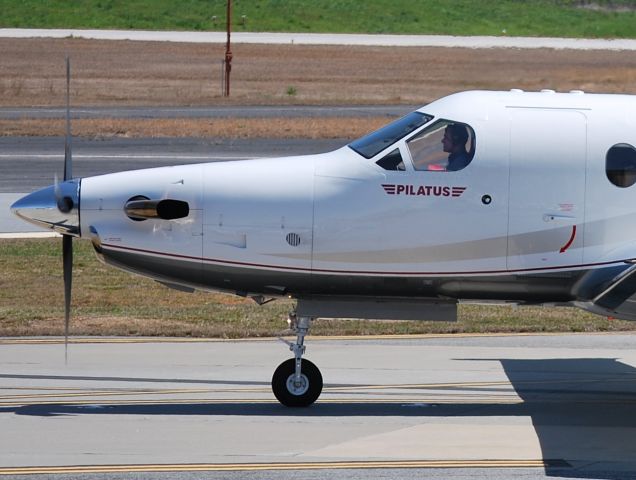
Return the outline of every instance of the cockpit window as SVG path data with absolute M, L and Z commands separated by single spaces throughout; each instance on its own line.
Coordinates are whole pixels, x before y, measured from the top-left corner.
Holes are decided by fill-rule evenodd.
M 606 154 L 606 174 L 611 183 L 619 187 L 625 188 L 633 185 L 636 181 L 636 149 L 630 144 L 623 143 L 612 146 Z
M 476 143 L 473 129 L 468 124 L 446 120 L 441 120 L 428 127 L 406 142 L 415 170 L 444 171 L 455 171 L 462 170 L 471 162 L 474 155 Z
M 399 149 L 395 149 L 386 155 L 375 163 L 386 170 L 405 171 L 405 166 Z
M 349 144 L 349 147 L 366 158 L 371 158 L 379 153 L 383 150 L 430 121 L 434 117 L 418 112 L 413 112 Z

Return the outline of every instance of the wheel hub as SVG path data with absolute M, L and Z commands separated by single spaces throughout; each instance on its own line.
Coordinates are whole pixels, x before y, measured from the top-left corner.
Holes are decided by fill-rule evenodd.
M 288 377 L 286 384 L 288 390 L 291 394 L 299 396 L 304 394 L 308 391 L 309 387 L 309 382 L 307 378 L 304 374 L 301 374 L 298 382 L 295 381 L 295 374 L 293 374 Z

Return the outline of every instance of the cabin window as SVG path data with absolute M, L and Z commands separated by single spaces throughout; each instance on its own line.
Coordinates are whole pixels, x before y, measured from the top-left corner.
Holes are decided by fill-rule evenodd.
M 413 112 L 409 114 L 349 144 L 349 147 L 361 155 L 368 159 L 373 157 L 383 150 L 419 128 L 423 125 L 430 121 L 433 117 L 419 112 Z
M 630 144 L 621 143 L 613 146 L 608 150 L 606 157 L 606 174 L 611 183 L 619 187 L 624 188 L 632 186 L 636 181 L 636 149 Z
M 399 149 L 395 149 L 381 159 L 375 163 L 386 170 L 403 171 L 405 170 L 405 166 Z
M 474 155 L 476 142 L 473 129 L 468 124 L 446 120 L 441 120 L 424 129 L 406 142 L 415 170 L 426 171 L 455 171 L 462 170 L 471 162 Z

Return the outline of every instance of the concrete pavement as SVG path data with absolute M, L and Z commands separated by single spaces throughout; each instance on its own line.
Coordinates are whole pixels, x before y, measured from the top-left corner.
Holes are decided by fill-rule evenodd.
M 307 357 L 321 368 L 326 384 L 317 404 L 307 409 L 288 409 L 276 403 L 268 383 L 275 366 L 289 356 L 286 347 L 273 339 L 249 341 L 201 341 L 181 340 L 154 342 L 150 339 L 125 339 L 94 343 L 88 338 L 71 345 L 68 366 L 64 365 L 64 345 L 36 339 L 6 340 L 0 343 L 0 474 L 29 467 L 78 466 L 79 472 L 101 464 L 102 471 L 204 471 L 302 468 L 343 470 L 354 463 L 362 471 L 381 467 L 421 469 L 440 468 L 513 468 L 520 475 L 542 469 L 544 476 L 575 476 L 579 478 L 621 478 L 620 473 L 636 472 L 636 358 L 633 334 L 590 335 L 456 336 L 319 340 L 309 337 Z
M 636 50 L 636 40 L 628 39 L 582 39 L 564 38 L 468 36 L 422 35 L 392 35 L 346 34 L 288 33 L 253 32 L 232 32 L 232 43 L 280 44 L 386 46 L 485 48 L 513 48 L 532 49 L 541 48 L 587 50 L 621 50 L 632 51 Z M 158 41 L 198 43 L 225 43 L 227 39 L 225 32 L 196 32 L 109 30 L 67 29 L 16 29 L 6 28 L 0 30 L 0 37 L 23 38 L 43 37 L 48 38 L 62 38 L 73 37 L 110 40 Z

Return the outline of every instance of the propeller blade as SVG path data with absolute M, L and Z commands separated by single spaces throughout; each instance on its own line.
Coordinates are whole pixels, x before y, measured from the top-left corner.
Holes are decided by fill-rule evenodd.
M 72 151 L 71 138 L 70 115 L 70 59 L 68 55 L 66 57 L 66 123 L 65 146 L 64 176 L 63 179 L 64 181 L 72 179 Z
M 65 363 L 68 363 L 68 344 L 70 315 L 71 303 L 72 281 L 73 254 L 72 243 L 72 237 L 68 235 L 63 235 L 63 266 L 64 288 L 65 312 Z M 63 181 L 72 180 L 72 154 L 70 116 L 70 59 L 68 55 L 66 57 L 66 122 L 65 145 L 64 174 Z M 69 205 L 61 198 L 56 178 L 56 197 L 58 197 L 58 208 L 62 211 L 70 211 L 73 204 Z
M 63 235 L 63 241 L 62 245 L 63 249 L 63 266 L 64 288 L 65 312 L 65 364 L 68 360 L 68 348 L 69 326 L 71 302 L 72 278 L 73 257 L 72 242 L 72 237 L 68 235 Z

